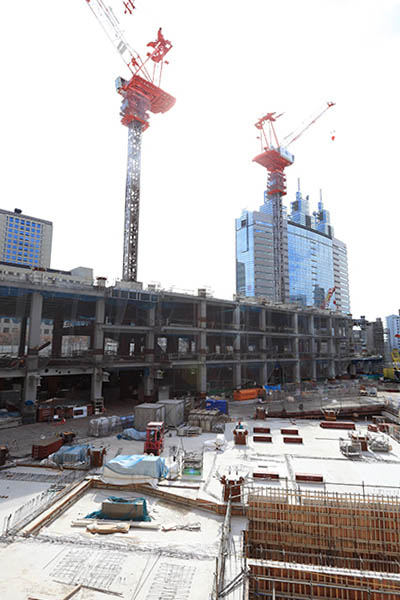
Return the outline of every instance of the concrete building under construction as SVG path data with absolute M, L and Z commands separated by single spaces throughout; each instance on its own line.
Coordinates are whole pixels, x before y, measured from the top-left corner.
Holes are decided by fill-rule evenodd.
M 206 296 L 202 289 L 197 296 L 142 289 L 140 284 L 122 282 L 111 287 L 105 287 L 105 281 L 99 278 L 95 285 L 82 279 L 71 283 L 63 277 L 54 277 L 55 271 L 17 271 L 5 267 L 1 272 L 0 291 L 0 313 L 4 319 L 12 318 L 19 329 L 19 340 L 12 353 L 3 354 L 0 373 L 3 390 L 18 385 L 23 389 L 22 407 L 24 413 L 32 412 L 38 399 L 57 396 L 60 389 L 78 388 L 87 400 L 114 397 L 138 402 L 144 399 L 156 399 L 159 386 L 168 386 L 172 396 L 190 394 L 222 393 L 251 384 L 261 385 L 273 379 L 275 383 L 288 383 L 329 378 L 347 374 L 350 362 L 351 319 L 339 313 L 288 305 L 272 305 L 255 301 L 222 300 Z M 70 338 L 79 339 L 79 349 L 65 342 Z M 49 324 L 45 341 L 41 325 L 43 321 Z

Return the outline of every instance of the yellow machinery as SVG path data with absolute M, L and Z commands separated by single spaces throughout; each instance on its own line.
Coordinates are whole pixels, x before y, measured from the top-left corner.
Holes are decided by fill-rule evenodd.
M 386 368 L 383 369 L 384 378 L 393 381 L 400 381 L 400 354 L 397 349 L 393 349 L 391 354 L 392 360 L 392 367 Z

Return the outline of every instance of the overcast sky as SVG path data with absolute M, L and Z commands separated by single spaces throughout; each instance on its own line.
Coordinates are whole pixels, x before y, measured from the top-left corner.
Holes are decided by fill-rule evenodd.
M 337 237 L 348 245 L 352 315 L 364 314 L 370 319 L 394 313 L 400 308 L 399 247 L 399 96 L 400 2 L 392 0 L 246 0 L 137 0 L 135 13 L 121 18 L 130 44 L 143 55 L 146 43 L 155 38 L 159 25 L 173 44 L 161 87 L 178 99 L 168 114 L 151 116 L 151 125 L 143 137 L 138 279 L 145 283 L 156 282 L 188 291 L 209 285 L 216 296 L 230 299 L 235 291 L 235 246 L 234 221 L 244 207 L 254 211 L 262 203 L 267 171 L 251 160 L 260 151 L 254 122 L 268 111 L 285 112 L 276 125 L 281 139 L 329 99 L 337 104 L 290 147 L 296 161 L 287 171 L 288 189 L 287 204 L 293 201 L 299 177 L 303 194 L 310 195 L 311 209 L 315 211 L 320 187 Z M 0 206 L 54 221 L 52 268 L 94 267 L 95 275 L 107 276 L 110 282 L 121 276 L 127 139 L 127 129 L 119 123 L 120 98 L 115 92 L 114 79 L 130 75 L 84 0 L 15 0 L 2 3 L 0 38 L 2 79 L 0 120 L 1 146 Z M 122 0 L 104 0 L 117 11 L 122 7 Z

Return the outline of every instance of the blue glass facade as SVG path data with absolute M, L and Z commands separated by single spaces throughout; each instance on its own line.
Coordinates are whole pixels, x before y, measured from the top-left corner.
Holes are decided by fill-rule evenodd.
M 236 220 L 236 293 L 243 296 L 262 296 L 271 297 L 274 293 L 273 246 L 273 226 L 271 216 L 260 212 L 243 211 L 242 216 Z
M 277 214 L 272 201 L 265 192 L 264 203 L 257 212 L 243 211 L 241 218 L 236 219 L 236 293 L 243 296 L 254 297 L 264 297 L 274 301 L 292 302 L 308 306 L 322 306 L 330 289 L 336 288 L 327 308 L 335 308 L 345 313 L 350 313 L 350 303 L 348 282 L 347 251 L 345 244 L 334 238 L 329 212 L 325 209 L 321 199 L 318 205 L 318 210 L 310 214 L 308 195 L 304 199 L 299 189 L 295 201 L 291 203 L 291 212 L 288 217 L 286 207 L 282 205 Z M 280 291 L 277 286 L 279 266 L 283 275 L 283 284 Z M 276 233 L 278 226 L 282 231 L 279 239 Z
M 18 216 L 8 216 L 6 225 L 5 236 L 4 259 L 5 261 L 34 266 L 38 266 L 40 258 L 40 250 L 42 234 L 42 225 L 26 218 L 22 218 Z
M 241 295 L 250 296 L 254 296 L 254 285 L 255 281 L 254 272 L 254 249 L 253 226 L 253 215 L 249 212 L 244 212 L 241 218 L 236 219 L 236 255 L 237 259 L 236 263 L 237 273 L 237 293 Z
M 332 239 L 325 235 L 289 221 L 288 226 L 288 248 L 289 270 L 289 291 L 290 301 L 309 306 L 321 306 L 329 289 L 334 286 L 333 259 Z

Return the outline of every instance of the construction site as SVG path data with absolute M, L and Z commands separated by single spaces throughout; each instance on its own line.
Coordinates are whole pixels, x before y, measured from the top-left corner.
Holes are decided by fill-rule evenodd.
M 129 600 L 329 600 L 400 600 L 400 389 L 395 378 L 400 354 L 393 355 L 393 366 L 385 382 L 376 375 L 383 356 L 365 356 L 355 351 L 354 327 L 360 325 L 364 336 L 367 324 L 344 311 L 347 279 L 334 279 L 323 288 L 317 284 L 316 266 L 310 273 L 314 287 L 314 304 L 290 300 L 288 263 L 281 251 L 289 233 L 282 199 L 286 192 L 286 170 L 295 160 L 287 148 L 335 105 L 331 101 L 280 143 L 274 125 L 280 115 L 270 111 L 256 122 L 262 152 L 252 159 L 267 170 L 268 217 L 259 226 L 274 225 L 269 263 L 275 286 L 273 296 L 233 294 L 232 300 L 215 298 L 205 286 L 190 294 L 138 282 L 139 219 L 142 135 L 149 126 L 150 114 L 165 114 L 175 106 L 175 98 L 160 87 L 172 44 L 160 27 L 141 55 L 132 47 L 114 10 L 101 0 L 84 1 L 122 60 L 128 78 L 116 78 L 116 91 L 121 97 L 120 118 L 129 135 L 125 196 L 122 279 L 109 285 L 106 277 L 92 278 L 83 267 L 65 271 L 29 265 L 27 259 L 0 261 L 0 319 L 14 335 L 0 339 L 0 515 L 1 600 L 97 600 L 113 597 Z M 320 202 L 320 213 L 312 218 L 320 235 L 332 245 L 333 233 Z M 139 12 L 131 0 L 122 0 L 122 11 L 129 17 Z M 297 223 L 317 238 L 316 229 Z
M 75 597 L 84 599 L 114 596 L 128 599 L 161 598 L 337 598 L 341 599 L 400 598 L 399 533 L 399 499 L 400 427 L 389 420 L 396 415 L 395 400 L 380 392 L 377 397 L 359 396 L 359 384 L 344 383 L 317 388 L 324 401 L 312 399 L 313 393 L 304 391 L 301 398 L 319 407 L 313 419 L 300 413 L 299 404 L 285 391 L 285 405 L 292 414 L 282 418 L 269 416 L 280 400 L 258 398 L 247 400 L 170 400 L 136 405 L 132 415 L 83 417 L 72 424 L 39 423 L 1 430 L 3 464 L 0 470 L 2 571 L 9 574 L 0 582 L 1 598 L 50 599 Z

